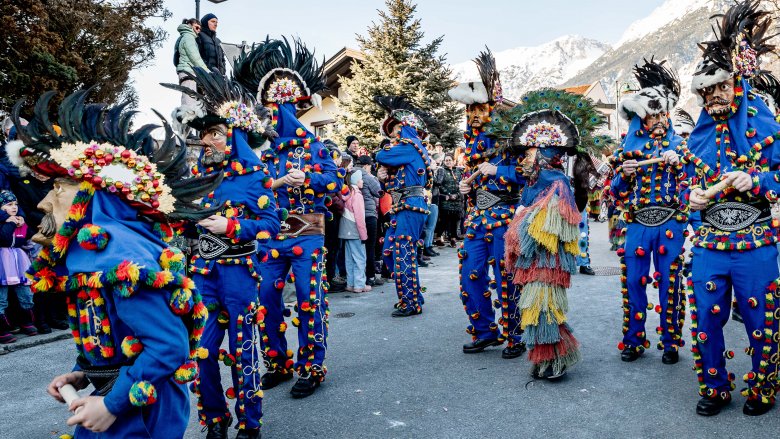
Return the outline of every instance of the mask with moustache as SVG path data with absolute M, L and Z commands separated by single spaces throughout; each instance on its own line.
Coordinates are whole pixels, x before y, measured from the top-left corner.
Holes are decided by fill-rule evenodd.
M 227 158 L 227 154 L 223 151 L 219 151 L 215 149 L 217 148 L 212 148 L 210 155 L 203 155 L 202 161 L 204 166 L 210 166 L 221 165 Z

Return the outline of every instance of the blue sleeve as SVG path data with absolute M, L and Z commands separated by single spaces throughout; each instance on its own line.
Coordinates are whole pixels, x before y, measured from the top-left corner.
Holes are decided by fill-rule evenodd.
M 105 407 L 113 414 L 117 416 L 134 407 L 130 399 L 130 392 L 142 381 L 150 384 L 155 387 L 160 387 L 173 376 L 174 372 L 188 360 L 189 352 L 188 333 L 183 321 L 170 310 L 168 300 L 171 292 L 164 290 L 154 290 L 140 287 L 130 298 L 123 298 L 118 294 L 114 294 L 114 303 L 117 314 L 124 324 L 128 326 L 143 347 L 131 366 L 122 367 L 113 388 L 104 398 Z
M 772 203 L 776 202 L 780 193 L 780 149 L 776 140 L 780 139 L 780 130 L 776 135 L 769 138 L 776 141 L 767 145 L 765 140 L 763 147 L 762 156 L 768 157 L 768 162 L 761 167 L 761 171 L 754 169 L 750 171 L 753 181 L 753 188 L 751 192 L 757 196 L 764 196 Z
M 277 203 L 271 185 L 272 180 L 267 173 L 263 174 L 257 171 L 257 176 L 252 182 L 251 189 L 253 194 L 251 198 L 257 201 L 244 207 L 249 211 L 251 218 L 229 218 L 230 223 L 228 227 L 227 236 L 234 244 L 250 242 L 254 240 L 265 242 L 272 237 L 277 235 L 280 229 L 280 222 L 277 210 Z
M 413 145 L 406 143 L 400 143 L 393 146 L 390 145 L 386 146 L 376 154 L 376 161 L 382 165 L 393 167 L 398 167 L 412 163 L 420 155 Z
M 317 142 L 312 145 L 312 167 L 310 171 L 306 173 L 306 184 L 318 194 L 334 193 L 341 190 L 343 183 L 343 177 L 340 176 L 339 170 L 328 151 L 321 143 Z
M 519 184 L 525 184 L 525 179 L 523 175 L 521 166 L 522 158 L 520 157 L 510 157 L 510 165 L 505 165 L 497 166 L 497 170 L 496 177 L 504 184 L 510 183 Z

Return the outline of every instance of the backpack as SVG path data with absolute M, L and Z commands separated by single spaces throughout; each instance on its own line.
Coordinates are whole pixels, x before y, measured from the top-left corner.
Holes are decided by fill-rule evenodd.
M 181 40 L 182 36 L 178 36 L 180 37 L 176 40 L 175 47 L 173 57 L 173 61 L 174 67 L 178 67 L 178 66 L 180 59 L 179 45 Z

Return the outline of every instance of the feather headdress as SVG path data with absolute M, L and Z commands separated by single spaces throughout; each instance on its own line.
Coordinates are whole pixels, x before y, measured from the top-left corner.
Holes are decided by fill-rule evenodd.
M 477 66 L 481 81 L 476 81 L 460 83 L 454 88 L 448 91 L 450 98 L 465 105 L 480 104 L 488 103 L 493 104 L 499 103 L 503 100 L 502 91 L 498 70 L 496 65 L 495 58 L 489 48 L 486 47 L 486 51 L 480 53 L 474 61 Z
M 382 122 L 380 126 L 380 133 L 385 136 L 390 137 L 392 125 L 399 123 L 414 127 L 418 132 L 428 134 L 438 132 L 439 124 L 438 120 L 432 115 L 413 106 L 405 96 L 374 96 L 374 102 L 386 112 L 387 116 Z M 422 133 L 420 137 L 425 137 Z
M 689 113 L 681 109 L 677 109 L 675 112 L 673 125 L 675 133 L 679 135 L 690 134 L 695 126 L 695 122 L 692 117 Z
M 644 58 L 644 65 L 634 65 L 634 74 L 641 88 L 638 92 L 621 100 L 618 110 L 620 117 L 629 121 L 635 114 L 642 118 L 648 115 L 671 112 L 678 102 L 680 94 L 680 86 L 678 77 L 673 71 L 665 66 L 666 61 L 656 62 L 652 56 L 649 61 Z
M 771 13 L 759 9 L 760 0 L 745 0 L 734 5 L 724 14 L 713 15 L 711 19 L 721 19 L 718 24 L 712 26 L 715 40 L 700 42 L 699 46 L 702 51 L 702 61 L 697 65 L 692 82 L 692 90 L 699 98 L 699 104 L 703 106 L 703 101 L 698 91 L 726 80 L 734 76 L 738 76 L 747 79 L 759 73 L 761 55 L 774 51 L 774 46 L 769 44 L 769 40 L 774 36 L 769 34 L 772 24 Z
M 132 131 L 132 119 L 136 112 L 127 110 L 129 101 L 112 106 L 85 102 L 90 90 L 82 90 L 65 97 L 58 107 L 58 121 L 60 134 L 49 117 L 49 104 L 56 92 L 51 91 L 43 94 L 36 102 L 33 119 L 24 127 L 20 122 L 23 101 L 16 102 L 12 112 L 12 117 L 18 129 L 19 138 L 23 143 L 20 156 L 30 168 L 45 176 L 66 178 L 81 182 L 90 182 L 96 189 L 114 193 L 147 216 L 160 220 L 166 217 L 172 220 L 196 220 L 209 216 L 219 209 L 203 209 L 195 202 L 217 187 L 223 178 L 221 173 L 199 177 L 189 177 L 190 173 L 186 160 L 186 148 L 162 116 L 156 113 L 162 121 L 165 134 L 162 142 L 157 142 L 150 134 L 160 126 L 149 124 Z
M 777 115 L 780 108 L 780 81 L 768 71 L 762 71 L 762 72 L 750 79 L 749 82 L 753 88 L 754 91 L 762 97 L 771 111 Z

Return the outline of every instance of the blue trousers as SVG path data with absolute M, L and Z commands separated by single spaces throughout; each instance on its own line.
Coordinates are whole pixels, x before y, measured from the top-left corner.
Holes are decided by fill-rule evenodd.
M 260 289 L 260 301 L 267 311 L 262 325 L 264 354 L 269 370 L 281 373 L 290 373 L 294 368 L 301 377 L 314 376 L 321 380 L 327 371 L 323 365 L 327 347 L 327 321 L 328 307 L 326 286 L 322 283 L 325 270 L 324 253 L 324 235 L 313 235 L 271 241 L 268 245 L 268 259 L 260 265 L 260 272 L 264 280 Z M 292 352 L 288 352 L 285 334 L 287 326 L 284 320 L 284 308 L 282 292 L 286 281 L 295 283 L 297 302 L 297 317 L 292 320 L 294 326 L 297 326 L 299 348 L 295 362 L 292 361 Z
M 347 286 L 361 289 L 366 287 L 366 247 L 360 239 L 344 239 L 346 253 L 345 257 L 346 267 L 346 274 Z
M 778 325 L 776 303 L 780 294 L 778 283 L 777 249 L 773 244 L 746 251 L 722 251 L 693 248 L 691 310 L 694 360 L 700 383 L 701 396 L 713 397 L 733 389 L 734 376 L 726 371 L 726 358 L 733 358 L 733 352 L 725 350 L 725 343 L 722 329 L 729 319 L 733 292 L 742 315 L 750 346 L 746 351 L 752 358 L 752 371 L 744 376 L 748 389 L 747 396 L 752 399 L 760 398 L 762 394 L 768 399 L 773 399 L 775 380 L 778 370 L 778 343 L 777 339 Z
M 521 287 L 514 284 L 505 266 L 504 253 L 504 235 L 507 230 L 507 226 L 486 230 L 485 225 L 480 224 L 475 228 L 471 228 L 464 239 L 463 248 L 459 251 L 460 265 L 461 299 L 471 324 L 466 330 L 475 338 L 509 340 L 510 346 L 520 342 L 522 332 L 520 328 L 520 314 L 516 306 L 520 299 Z M 502 309 L 499 321 L 503 329 L 500 334 L 494 316 L 494 307 Z M 491 289 L 495 290 L 499 298 L 492 300 Z M 488 267 L 492 267 L 493 279 L 488 276 Z
M 240 428 L 256 429 L 260 427 L 262 415 L 262 360 L 260 346 L 260 334 L 256 323 L 258 307 L 258 293 L 260 280 L 254 269 L 246 265 L 227 265 L 216 264 L 208 275 L 194 274 L 193 278 L 210 313 L 205 326 L 201 343 L 209 352 L 208 357 L 198 361 L 200 375 L 196 385 L 199 394 L 200 414 L 201 421 L 211 425 L 230 414 L 225 396 L 236 399 L 235 408 Z M 220 376 L 219 361 L 231 367 L 232 387 L 224 395 Z M 226 329 L 228 334 L 229 351 L 220 350 Z
M 429 210 L 429 213 L 426 218 L 424 225 L 424 248 L 432 247 L 437 223 L 439 214 L 439 206 L 433 203 L 428 206 Z
M 411 307 L 420 310 L 424 300 L 419 279 L 417 260 L 417 247 L 426 217 L 424 213 L 403 210 L 390 216 L 390 225 L 386 232 L 383 247 L 384 262 L 392 272 L 396 287 L 399 308 L 404 309 Z
M 585 266 L 590 266 L 591 262 L 589 252 L 589 216 L 586 208 L 581 213 L 582 218 L 579 227 L 580 237 L 578 243 L 580 252 L 575 260 L 578 267 Z
M 627 227 L 625 247 L 625 254 L 622 261 L 623 275 L 623 307 L 624 313 L 623 346 L 641 351 L 650 346 L 646 336 L 645 326 L 648 310 L 653 309 L 660 314 L 660 324 L 656 332 L 660 335 L 659 350 L 676 350 L 683 344 L 681 332 L 684 321 L 684 290 L 680 280 L 680 273 L 682 269 L 685 224 L 671 220 L 659 226 L 650 227 L 635 223 L 629 223 Z M 659 303 L 656 307 L 648 306 L 647 284 L 655 285 L 659 291 Z M 651 277 L 649 272 L 651 261 L 656 271 Z

